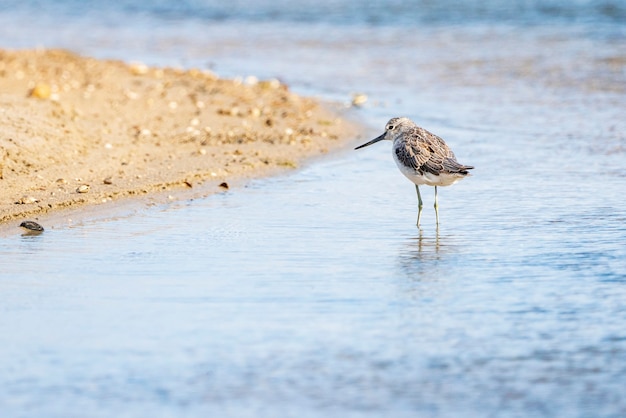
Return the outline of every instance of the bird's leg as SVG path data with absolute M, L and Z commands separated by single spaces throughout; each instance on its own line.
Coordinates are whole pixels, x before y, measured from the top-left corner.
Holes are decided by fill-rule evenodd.
M 434 207 L 436 215 L 436 221 L 437 227 L 439 224 L 438 205 L 437 188 L 437 186 L 435 186 L 435 192 Z
M 416 184 L 416 188 L 418 200 L 418 210 L 417 225 L 419 228 L 420 224 L 421 216 L 423 204 L 421 196 L 419 189 L 419 188 Z

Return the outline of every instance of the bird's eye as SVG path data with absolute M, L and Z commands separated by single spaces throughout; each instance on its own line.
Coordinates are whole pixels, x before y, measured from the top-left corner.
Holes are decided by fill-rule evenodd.
M 388 125 L 387 130 L 393 130 L 394 129 L 394 125 Z

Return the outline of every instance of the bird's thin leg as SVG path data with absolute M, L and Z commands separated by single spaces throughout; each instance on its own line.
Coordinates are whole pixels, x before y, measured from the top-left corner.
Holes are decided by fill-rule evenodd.
M 439 224 L 438 205 L 437 188 L 437 186 L 435 186 L 435 194 L 434 205 L 436 216 L 436 221 L 437 227 Z
M 421 196 L 419 189 L 419 188 L 416 184 L 416 188 L 418 200 L 418 210 L 417 225 L 419 228 L 421 217 L 423 204 Z

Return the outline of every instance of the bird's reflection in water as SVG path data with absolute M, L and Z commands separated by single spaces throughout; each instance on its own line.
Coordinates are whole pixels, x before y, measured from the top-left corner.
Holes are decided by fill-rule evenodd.
M 411 309 L 417 309 L 417 313 L 412 311 L 411 316 L 421 314 L 424 304 L 430 306 L 433 300 L 437 300 L 441 291 L 442 281 L 445 281 L 442 258 L 445 258 L 445 239 L 440 236 L 438 229 L 434 231 L 419 229 L 416 234 L 407 237 L 400 247 L 398 256 L 397 267 L 403 279 L 398 282 L 398 297 L 404 300 Z
M 442 278 L 445 266 L 450 260 L 449 254 L 455 251 L 454 236 L 440 233 L 439 229 L 432 232 L 425 232 L 420 229 L 415 236 L 409 237 L 401 248 L 399 256 L 399 265 L 401 270 L 412 280 L 438 280 Z
M 433 258 L 433 257 L 437 258 L 441 249 L 441 241 L 439 229 L 438 227 L 434 233 L 435 234 L 425 234 L 423 230 L 419 227 L 417 235 L 408 239 L 404 250 L 406 254 L 403 255 L 414 259 Z

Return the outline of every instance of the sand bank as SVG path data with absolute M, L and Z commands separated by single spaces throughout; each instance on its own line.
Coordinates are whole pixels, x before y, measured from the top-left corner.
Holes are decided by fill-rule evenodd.
M 210 72 L 193 69 L 150 68 L 144 65 L 86 58 L 61 50 L 0 51 L 0 222 L 43 214 L 54 210 L 82 205 L 93 205 L 126 197 L 201 187 L 205 190 L 223 190 L 224 184 L 295 168 L 306 158 L 317 156 L 344 145 L 358 134 L 358 129 L 312 99 L 298 96 L 277 80 L 260 81 L 252 77 L 244 80 L 222 80 Z

